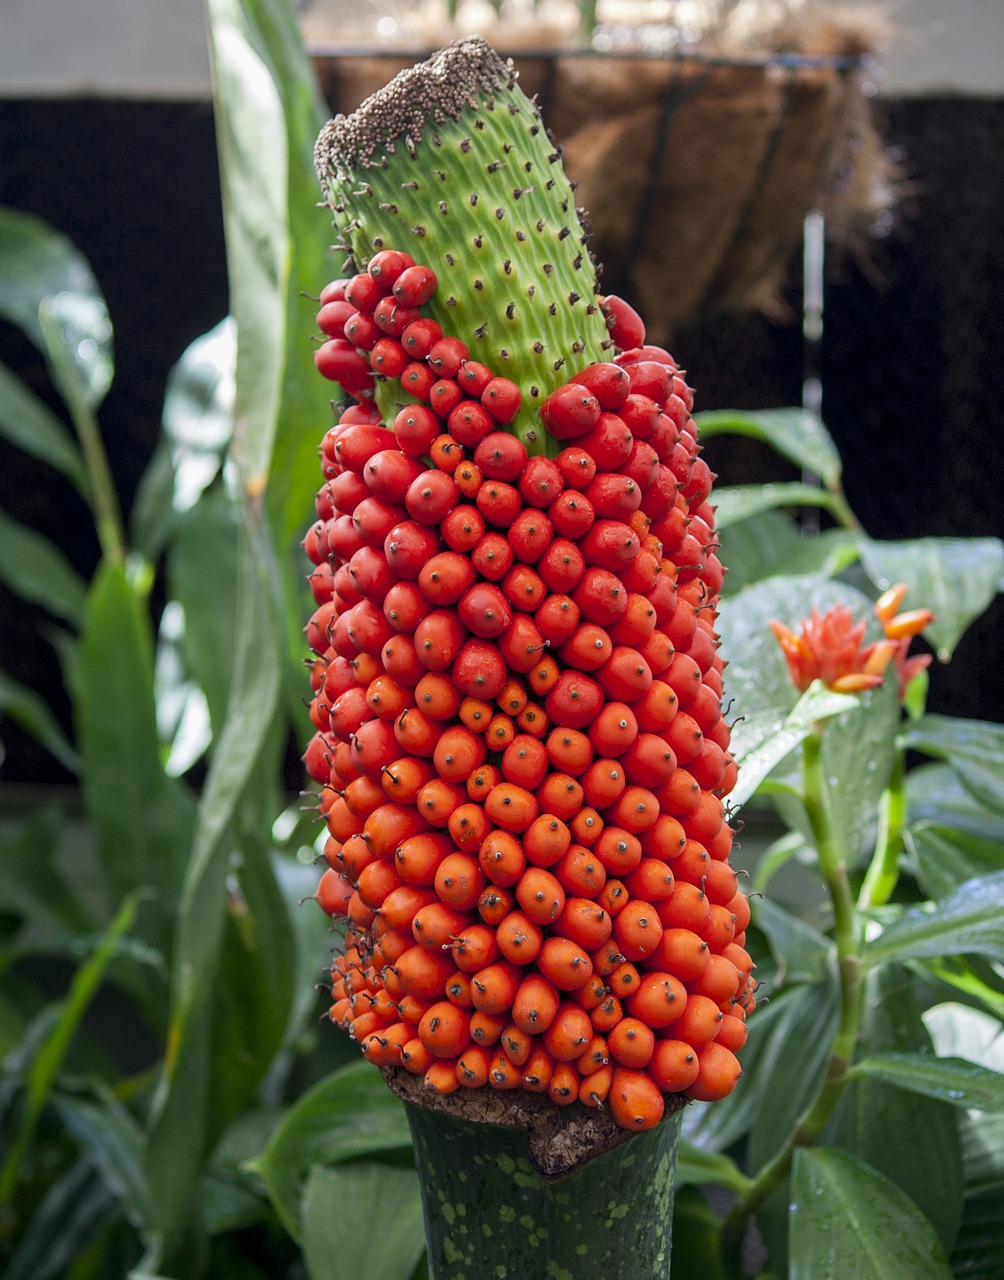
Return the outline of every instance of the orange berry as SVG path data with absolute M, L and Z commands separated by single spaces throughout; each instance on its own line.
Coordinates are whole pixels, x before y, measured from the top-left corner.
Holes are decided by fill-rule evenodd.
M 628 1130 L 640 1131 L 654 1127 L 662 1118 L 665 1108 L 664 1100 L 657 1084 L 646 1071 L 624 1067 L 616 1067 L 613 1072 L 607 1103 L 617 1124 Z

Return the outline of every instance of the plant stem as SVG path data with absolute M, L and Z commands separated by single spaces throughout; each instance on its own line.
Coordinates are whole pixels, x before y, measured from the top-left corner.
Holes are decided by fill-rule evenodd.
M 70 407 L 75 430 L 84 455 L 89 481 L 89 495 L 100 545 L 105 558 L 114 563 L 121 564 L 125 562 L 126 550 L 121 514 L 108 460 L 96 418 L 83 403 L 73 403 Z
M 903 848 L 903 831 L 906 812 L 905 777 L 905 750 L 898 746 L 889 783 L 883 795 L 879 815 L 879 826 L 875 852 L 861 887 L 857 904 L 860 911 L 887 904 L 899 879 L 899 858 Z
M 832 499 L 829 505 L 831 513 L 840 525 L 852 532 L 862 534 L 866 531 L 849 505 L 841 483 L 838 479 L 833 487 L 827 486 Z
M 803 798 L 833 910 L 839 986 L 839 1019 L 825 1074 L 814 1098 L 797 1123 L 782 1149 L 762 1168 L 743 1193 L 738 1196 L 722 1226 L 720 1250 L 724 1274 L 731 1280 L 743 1280 L 741 1250 L 750 1216 L 781 1186 L 789 1174 L 796 1149 L 813 1144 L 831 1117 L 848 1080 L 860 1028 L 862 983 L 859 937 L 855 910 L 846 865 L 835 835 L 826 797 L 826 784 L 822 763 L 822 729 L 819 725 L 803 745 Z

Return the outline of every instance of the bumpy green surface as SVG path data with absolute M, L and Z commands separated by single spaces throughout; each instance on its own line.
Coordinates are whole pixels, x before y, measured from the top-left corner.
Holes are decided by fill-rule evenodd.
M 340 236 L 359 269 L 381 248 L 403 248 L 436 271 L 440 287 L 424 311 L 467 344 L 472 357 L 519 384 L 524 408 L 512 429 L 534 454 L 554 450 L 541 426 L 538 409 L 545 396 L 577 371 L 610 351 L 607 331 L 596 298 L 596 274 L 558 149 L 551 143 L 535 106 L 516 85 L 511 68 L 479 37 L 449 47 L 428 61 L 401 74 L 348 117 L 336 117 L 321 134 L 316 151 L 317 169 Z M 387 394 L 378 392 L 382 410 L 388 412 Z
M 547 1182 L 531 1163 L 527 1139 L 520 1129 L 471 1122 L 407 1103 L 422 1187 L 431 1280 L 666 1280 L 670 1277 L 670 1240 L 676 1160 L 683 1111 L 670 1114 L 660 1125 L 585 1163 L 565 1178 Z

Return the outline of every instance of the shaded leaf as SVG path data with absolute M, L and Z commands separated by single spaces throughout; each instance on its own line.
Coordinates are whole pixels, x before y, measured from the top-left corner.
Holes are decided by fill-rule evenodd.
M 942 898 L 967 880 L 999 869 L 1004 861 L 1004 849 L 999 842 L 981 837 L 956 828 L 925 821 L 911 825 L 905 833 L 905 839 L 918 880 L 926 895 L 931 898 Z
M 40 605 L 53 615 L 64 619 L 76 627 L 82 615 L 87 587 L 59 549 L 48 539 L 34 530 L 15 521 L 0 511 L 0 579 L 15 595 L 34 604 Z
M 897 961 L 973 953 L 1004 962 L 1004 870 L 966 882 L 951 894 L 938 902 L 905 911 L 884 928 L 881 934 L 865 946 L 864 961 L 872 967 Z
M 16 447 L 54 467 L 68 478 L 82 494 L 87 495 L 88 483 L 86 469 L 79 449 L 73 437 L 56 415 L 16 377 L 6 365 L 0 363 L 0 435 Z
M 715 490 L 714 499 L 716 510 L 715 528 L 722 530 L 764 511 L 793 506 L 818 506 L 830 509 L 834 507 L 833 495 L 829 491 L 815 486 L 798 483 L 767 483 L 741 486 L 724 486 Z
M 365 1161 L 354 1161 L 332 1169 L 314 1168 L 308 1178 L 303 1201 L 303 1245 L 309 1280 L 353 1280 L 364 1275 L 369 1280 L 408 1280 L 425 1248 L 420 1187 L 416 1171 Z M 379 1204 L 379 1213 L 372 1212 Z
M 82 754 L 85 803 L 94 828 L 98 855 L 109 900 L 115 902 L 136 885 L 150 886 L 157 894 L 144 908 L 144 936 L 165 954 L 169 954 L 177 907 L 194 824 L 194 804 L 186 788 L 166 775 L 161 761 L 154 706 L 152 647 L 147 614 L 121 567 L 105 561 L 99 569 L 88 598 L 72 677 L 78 737 Z
M 899 1188 L 853 1155 L 834 1148 L 803 1148 L 796 1153 L 792 1180 L 789 1237 L 789 1280 L 904 1280 L 948 1280 L 951 1274 L 930 1223 Z
M 133 550 L 152 564 L 159 558 L 170 537 L 174 515 L 172 500 L 174 488 L 174 472 L 169 443 L 161 435 L 147 465 L 140 478 L 129 516 L 129 543 Z
M 54 1106 L 62 1121 L 100 1175 L 105 1186 L 120 1204 L 129 1222 L 138 1230 L 146 1227 L 151 1219 L 149 1197 L 141 1166 L 142 1131 L 134 1119 L 110 1092 L 98 1100 L 64 1094 L 54 1097 Z
M 94 928 L 94 922 L 66 879 L 55 864 L 63 822 L 63 815 L 53 807 L 34 811 L 15 835 L 0 837 L 0 897 L 4 911 L 19 913 L 27 921 L 69 936 L 87 934 Z
M 0 713 L 14 721 L 45 747 L 47 751 L 69 771 L 76 773 L 80 766 L 79 757 L 64 733 L 63 729 L 44 700 L 34 691 L 10 678 L 6 673 L 0 671 Z
M 839 454 L 829 434 L 818 416 L 801 408 L 793 407 L 756 411 L 721 410 L 700 412 L 694 415 L 701 436 L 706 439 L 719 434 L 737 434 L 761 440 L 770 445 L 780 454 L 800 467 L 819 475 L 828 488 L 835 489 L 839 484 L 842 469 Z
M 1000 589 L 1004 564 L 1004 542 L 995 538 L 925 538 L 899 542 L 878 542 L 862 538 L 861 549 L 862 564 L 880 592 L 899 582 L 906 582 L 909 587 L 905 608 L 931 608 L 936 618 L 923 632 L 942 661 L 947 661 L 970 623 L 982 613 Z
M 699 1185 L 711 1184 L 726 1187 L 738 1193 L 745 1189 L 749 1181 L 731 1157 L 703 1150 L 686 1141 L 681 1141 L 678 1148 L 676 1181 L 678 1186 L 688 1183 Z
M 824 981 L 831 965 L 834 949 L 832 941 L 805 922 L 769 898 L 759 898 L 751 901 L 752 921 L 766 937 L 777 967 L 777 981 L 779 985 L 804 982 L 819 983 Z
M 852 1071 L 855 1076 L 869 1076 L 917 1094 L 947 1102 L 955 1106 L 988 1111 L 1004 1111 L 1004 1075 L 960 1058 L 938 1057 L 922 1054 L 880 1054 L 870 1056 L 856 1063 Z
M 779 559 L 773 567 L 771 576 L 801 576 L 813 574 L 828 578 L 836 577 L 856 563 L 859 558 L 859 536 L 840 528 L 826 529 L 811 536 L 802 536 L 797 545 Z
M 934 714 L 927 714 L 909 726 L 906 737 L 906 746 L 925 754 L 943 759 L 954 769 L 963 785 L 985 805 L 999 813 L 1004 813 L 1004 726 L 989 722 Z
M 411 1147 L 411 1138 L 403 1103 L 389 1090 L 376 1069 L 366 1062 L 356 1062 L 335 1072 L 303 1095 L 284 1115 L 263 1152 L 250 1166 L 264 1181 L 271 1200 L 285 1227 L 297 1239 L 301 1239 L 301 1199 L 309 1172 L 314 1166 L 328 1166 L 363 1155 Z
M 792 518 L 776 509 L 749 518 L 723 532 L 721 536 L 721 558 L 728 568 L 723 587 L 723 595 L 731 598 L 753 583 L 778 574 L 780 565 L 799 552 L 804 542 L 798 526 Z
M 68 1270 L 91 1241 L 98 1237 L 117 1214 L 115 1200 L 87 1159 L 80 1159 L 53 1183 L 34 1212 L 4 1271 L 4 1280 L 49 1280 L 69 1274 Z
M 909 817 L 912 824 L 927 822 L 949 826 L 956 830 L 1004 844 L 1004 816 L 987 810 L 963 784 L 958 774 L 949 765 L 930 763 L 910 770 L 907 775 L 906 784 Z

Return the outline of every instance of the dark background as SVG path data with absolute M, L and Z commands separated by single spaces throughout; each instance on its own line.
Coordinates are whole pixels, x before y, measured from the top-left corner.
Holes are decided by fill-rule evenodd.
M 902 156 L 906 184 L 891 235 L 870 245 L 866 262 L 844 259 L 829 269 L 821 360 L 825 420 L 843 456 L 848 499 L 870 535 L 883 539 L 1004 533 L 1004 468 L 1001 434 L 1004 255 L 1004 102 L 986 99 L 943 98 L 879 103 L 882 134 Z M 158 436 L 167 373 L 190 342 L 214 326 L 227 312 L 227 284 L 213 116 L 209 105 L 95 100 L 0 101 L 0 203 L 40 216 L 64 232 L 86 256 L 106 297 L 115 334 L 116 379 L 99 414 L 114 474 L 126 512 Z M 698 408 L 759 408 L 800 403 L 805 358 L 800 325 L 745 313 L 667 337 L 696 389 Z M 73 491 L 54 471 L 0 442 L 0 504 L 14 516 L 54 539 L 81 574 L 90 575 L 99 555 L 89 517 Z M 930 709 L 986 719 L 1004 720 L 1000 639 L 1004 609 L 1000 597 L 962 642 L 950 666 L 933 670 Z M 52 621 L 0 588 L 0 667 L 45 695 L 58 715 L 67 705 L 54 652 L 41 636 Z M 709 442 L 708 459 L 728 484 L 794 477 L 768 448 L 732 438 Z M 62 769 L 13 724 L 4 724 L 3 780 L 9 784 L 69 781 Z M 19 332 L 0 324 L 0 358 L 55 408 L 42 360 Z M 799 316 L 799 266 L 793 262 L 786 298 L 793 317 Z

